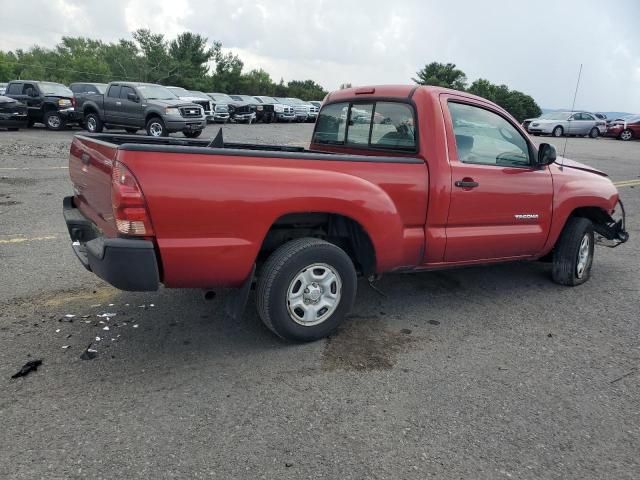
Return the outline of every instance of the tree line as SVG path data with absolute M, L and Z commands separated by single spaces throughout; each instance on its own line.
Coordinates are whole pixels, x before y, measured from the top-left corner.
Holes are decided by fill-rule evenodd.
M 0 51 L 0 81 L 23 79 L 47 80 L 67 84 L 86 81 L 106 83 L 116 80 L 138 81 L 178 86 L 193 90 L 242 94 L 300 98 L 306 100 L 322 100 L 328 91 L 311 79 L 275 82 L 264 69 L 245 70 L 243 61 L 233 52 L 223 52 L 221 42 L 211 42 L 202 35 L 187 31 L 170 40 L 160 33 L 155 33 L 147 29 L 140 29 L 132 33 L 132 38 L 109 43 L 85 37 L 65 37 L 53 48 L 35 46 L 27 50 Z M 418 84 L 441 86 L 466 91 L 486 98 L 503 107 L 519 120 L 540 115 L 541 110 L 532 97 L 503 85 L 496 85 L 485 79 L 477 79 L 469 86 L 464 72 L 451 63 L 431 62 L 417 72 L 417 77 L 413 79 Z M 350 87 L 351 83 L 343 83 L 340 88 Z
M 263 68 L 245 71 L 243 61 L 235 54 L 222 52 L 222 43 L 215 41 L 210 43 L 206 37 L 188 31 L 180 34 L 173 40 L 167 40 L 163 34 L 154 33 L 147 29 L 140 29 L 132 33 L 132 38 L 110 43 L 84 37 L 65 37 L 53 48 L 35 46 L 27 50 L 0 51 L 0 82 L 18 79 L 37 79 L 69 84 L 75 82 L 93 82 L 106 83 L 117 80 L 138 81 L 178 86 L 193 90 L 242 94 L 301 98 L 305 100 L 322 100 L 327 92 L 323 87 L 312 80 L 292 80 L 286 83 L 281 79 L 277 84 Z
M 467 87 L 468 83 L 466 74 L 452 63 L 445 64 L 437 62 L 431 62 L 416 73 L 417 77 L 413 79 L 417 84 L 439 86 L 468 92 L 487 99 L 499 105 L 506 110 L 518 120 L 522 121 L 526 118 L 536 118 L 543 112 L 532 97 L 516 90 L 511 90 L 505 85 L 496 85 L 485 79 L 477 79 Z

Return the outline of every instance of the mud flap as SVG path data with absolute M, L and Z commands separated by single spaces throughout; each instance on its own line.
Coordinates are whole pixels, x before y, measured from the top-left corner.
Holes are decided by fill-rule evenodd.
M 228 295 L 225 300 L 225 307 L 224 305 L 225 314 L 234 320 L 240 319 L 244 311 L 255 275 L 256 265 L 254 264 L 250 273 L 247 279 L 240 288 L 236 289 L 230 293 Z

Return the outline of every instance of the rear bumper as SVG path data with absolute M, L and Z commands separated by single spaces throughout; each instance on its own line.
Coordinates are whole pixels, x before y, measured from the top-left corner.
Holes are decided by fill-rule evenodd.
M 84 267 L 118 289 L 129 291 L 154 291 L 158 289 L 160 281 L 158 265 L 154 245 L 151 241 L 138 239 L 108 238 L 101 235 L 91 221 L 86 218 L 74 205 L 72 197 L 65 197 L 63 201 L 63 214 L 72 242 L 72 249 Z

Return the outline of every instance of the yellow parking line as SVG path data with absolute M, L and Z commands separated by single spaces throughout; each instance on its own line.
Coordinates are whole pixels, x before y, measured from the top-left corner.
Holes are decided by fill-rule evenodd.
M 47 170 L 64 169 L 68 169 L 68 166 L 53 166 L 51 167 L 0 167 L 0 171 L 12 171 L 33 170 Z
M 33 241 L 39 241 L 56 239 L 58 237 L 51 235 L 36 237 L 31 237 L 29 238 L 25 237 L 21 237 L 6 239 L 0 239 L 0 244 L 14 244 Z
M 638 186 L 640 186 L 640 179 L 635 179 L 637 180 L 628 180 L 624 181 L 614 182 L 614 185 L 618 187 Z

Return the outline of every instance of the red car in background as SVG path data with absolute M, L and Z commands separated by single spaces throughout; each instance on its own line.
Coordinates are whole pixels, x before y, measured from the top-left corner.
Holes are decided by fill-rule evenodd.
M 609 125 L 605 136 L 614 137 L 626 141 L 633 139 L 640 139 L 640 114 L 635 116 L 629 117 L 620 120 L 616 120 Z

